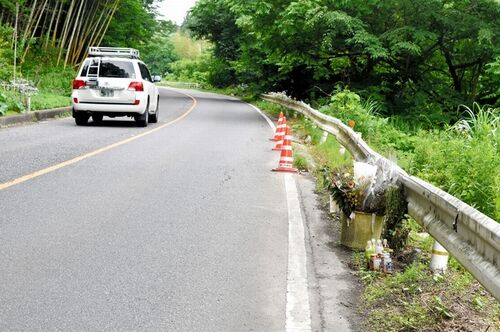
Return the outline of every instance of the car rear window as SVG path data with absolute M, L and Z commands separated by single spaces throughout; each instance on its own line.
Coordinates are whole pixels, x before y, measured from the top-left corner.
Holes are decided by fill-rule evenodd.
M 134 67 L 132 62 L 116 60 L 102 60 L 100 65 L 99 76 L 109 78 L 136 78 Z
M 80 73 L 80 76 L 85 77 L 87 76 L 88 66 L 89 68 L 90 61 L 86 60 L 83 65 Z

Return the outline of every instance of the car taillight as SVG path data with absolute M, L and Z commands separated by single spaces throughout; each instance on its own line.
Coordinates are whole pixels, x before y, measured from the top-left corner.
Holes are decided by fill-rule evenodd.
M 74 103 L 78 103 L 78 98 L 73 98 Z
M 72 81 L 72 88 L 75 89 L 79 89 L 86 86 L 86 84 L 84 80 L 76 80 L 76 79 Z
M 134 106 L 135 105 L 139 105 L 140 104 L 140 100 L 135 100 Z
M 131 82 L 129 85 L 128 90 L 133 91 L 144 91 L 144 87 L 142 82 Z

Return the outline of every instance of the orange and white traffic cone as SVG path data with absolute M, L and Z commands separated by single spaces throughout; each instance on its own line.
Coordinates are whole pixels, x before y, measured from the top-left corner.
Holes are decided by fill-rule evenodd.
M 291 139 L 292 141 L 291 130 L 289 127 L 286 127 L 286 133 L 284 137 L 283 144 L 281 151 L 280 159 L 278 168 L 272 169 L 272 171 L 279 172 L 289 172 L 296 173 L 299 171 L 293 167 L 293 155 L 292 146 Z
M 279 141 L 282 135 L 283 136 L 284 134 L 284 133 L 282 134 L 283 130 L 282 130 L 286 125 L 286 119 L 284 123 L 283 120 L 284 120 L 284 116 L 282 112 L 280 112 L 278 122 L 275 133 L 274 138 L 272 138 L 269 140 L 275 141 Z
M 286 123 L 286 118 L 284 115 L 282 119 L 282 124 L 279 132 L 277 132 L 277 136 L 275 136 L 275 138 L 277 137 L 277 142 L 275 146 L 272 150 L 275 151 L 280 151 L 282 150 L 283 142 L 287 126 Z

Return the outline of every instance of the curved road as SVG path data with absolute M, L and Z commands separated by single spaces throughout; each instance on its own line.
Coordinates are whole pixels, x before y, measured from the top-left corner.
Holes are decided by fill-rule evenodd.
M 77 127 L 71 118 L 0 130 L 0 196 L 0 331 L 11 331 L 283 331 L 285 323 L 285 305 L 287 281 L 288 226 L 284 176 L 269 171 L 278 163 L 278 154 L 272 151 L 268 139 L 272 133 L 266 121 L 248 105 L 227 97 L 190 91 L 198 102 L 189 114 L 194 100 L 175 90 L 162 89 L 160 123 L 138 129 L 132 120 L 106 118 L 102 124 Z M 125 140 L 126 142 L 69 164 L 59 164 Z M 54 165 L 61 166 L 39 177 L 35 172 Z M 4 184 L 24 176 L 23 182 L 11 186 Z M 178 122 L 159 128 L 183 115 Z M 128 141 L 146 132 L 150 133 Z

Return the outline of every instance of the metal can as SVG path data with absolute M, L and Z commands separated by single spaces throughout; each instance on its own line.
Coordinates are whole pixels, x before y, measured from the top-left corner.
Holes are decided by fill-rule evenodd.
M 376 256 L 375 254 L 371 254 L 369 260 L 369 270 L 372 270 L 373 272 L 374 268 L 374 264 L 375 256 Z

